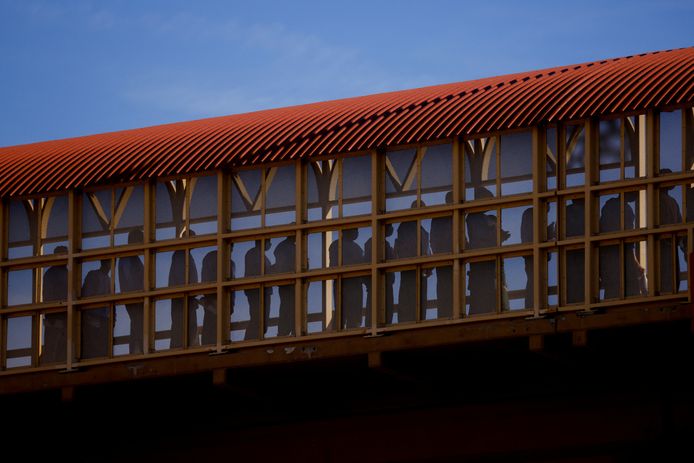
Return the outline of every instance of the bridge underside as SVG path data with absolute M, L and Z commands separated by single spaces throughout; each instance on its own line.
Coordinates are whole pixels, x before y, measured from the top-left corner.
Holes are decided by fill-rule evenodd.
M 258 365 L 97 384 L 0 396 L 6 453 L 12 447 L 28 455 L 45 452 L 45 456 L 63 456 L 73 461 L 202 461 L 219 458 L 243 461 L 273 460 L 343 462 L 360 461 L 456 461 L 533 462 L 632 461 L 645 456 L 661 462 L 679 453 L 694 456 L 688 441 L 694 430 L 694 381 L 691 377 L 694 343 L 690 318 L 684 316 L 652 323 L 578 331 L 557 331 L 529 343 L 527 335 L 459 343 L 432 343 L 427 347 L 405 346 L 378 354 L 329 356 L 301 362 L 280 362 Z M 87 371 L 60 375 L 90 375 Z

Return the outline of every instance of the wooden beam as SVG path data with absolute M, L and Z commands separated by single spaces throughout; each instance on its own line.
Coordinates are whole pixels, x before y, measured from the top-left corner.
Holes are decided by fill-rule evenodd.
M 75 386 L 200 373 L 221 369 L 284 364 L 350 357 L 403 350 L 422 349 L 542 335 L 553 336 L 558 333 L 579 333 L 573 336 L 579 347 L 589 331 L 608 328 L 650 324 L 656 328 L 660 322 L 688 322 L 693 318 L 690 304 L 668 305 L 668 310 L 658 309 L 658 306 L 638 304 L 630 307 L 614 307 L 607 312 L 586 317 L 576 312 L 563 314 L 557 318 L 534 319 L 513 318 L 478 321 L 462 320 L 437 326 L 421 327 L 414 329 L 390 330 L 388 336 L 366 337 L 354 332 L 350 335 L 330 336 L 320 339 L 277 339 L 274 343 L 258 342 L 238 349 L 231 355 L 211 355 L 205 350 L 173 352 L 137 359 L 137 369 L 133 368 L 133 361 L 129 359 L 114 359 L 107 363 L 90 362 L 89 367 L 69 374 L 59 374 L 54 370 L 47 369 L 16 372 L 0 372 L 3 387 L 0 394 L 47 390 L 68 386 Z
M 382 353 L 380 352 L 368 352 L 367 357 L 368 355 L 368 364 L 369 368 L 375 369 L 384 367 L 383 366 L 383 360 Z
M 76 268 L 77 263 L 74 255 L 79 246 L 79 237 L 77 232 L 78 226 L 78 220 L 80 211 L 78 202 L 79 196 L 72 189 L 68 195 L 68 259 L 67 268 L 68 272 L 67 311 L 67 323 L 66 370 L 70 372 L 73 368 L 73 362 L 77 357 L 78 348 L 77 343 L 79 339 L 77 326 L 78 318 L 75 308 L 74 303 L 81 279 L 79 273 Z
M 533 293 L 533 304 L 534 316 L 539 316 L 541 307 L 544 307 L 546 299 L 545 300 L 541 297 L 544 293 L 541 289 L 546 286 L 543 276 L 546 272 L 546 267 L 541 249 L 537 245 L 545 239 L 546 221 L 546 212 L 544 208 L 545 202 L 540 202 L 539 193 L 544 190 L 546 171 L 545 149 L 546 145 L 544 131 L 537 127 L 532 129 L 532 156 L 533 194 L 533 243 L 537 244 L 533 247 L 533 287 L 530 289 Z
M 130 186 L 124 188 L 119 198 L 115 198 L 115 210 L 114 215 L 112 221 L 112 227 L 115 229 L 118 225 L 124 213 L 127 208 L 129 201 L 135 188 L 134 186 Z
M 694 335 L 694 251 L 691 245 L 692 239 L 692 233 L 689 233 L 689 246 L 688 265 L 688 273 L 689 303 L 691 314 L 690 330 Z
M 598 166 L 597 160 L 597 121 L 589 120 L 584 123 L 584 127 L 581 131 L 585 133 L 584 140 L 584 186 L 583 190 L 584 196 L 584 236 L 586 240 L 584 247 L 584 304 L 591 304 L 597 291 L 597 268 L 593 268 L 594 263 L 593 250 L 590 243 L 586 238 L 591 236 L 596 228 L 594 224 L 594 216 L 598 200 L 594 198 L 591 192 L 591 187 L 595 179 Z M 573 151 L 567 149 L 567 155 Z M 574 134 L 577 138 L 579 129 Z M 573 135 L 572 140 L 575 145 L 577 139 L 573 140 Z
M 304 206 L 307 200 L 303 186 L 303 172 L 301 160 L 294 161 L 295 175 L 295 224 L 303 223 L 304 213 Z M 294 284 L 294 336 L 300 336 L 304 334 L 304 318 L 305 309 L 302 279 L 296 278 Z M 296 274 L 301 274 L 304 266 L 304 241 L 303 230 L 297 229 L 295 236 L 295 264 L 294 266 Z
M 453 205 L 459 204 L 462 200 L 464 196 L 464 154 L 463 150 L 464 142 L 459 138 L 455 138 L 453 145 L 452 155 L 453 179 L 453 186 L 452 191 L 453 201 Z M 452 319 L 458 319 L 464 311 L 465 280 L 462 274 L 461 267 L 462 264 L 460 259 L 453 260 L 452 282 Z M 452 250 L 454 254 L 459 254 L 462 248 L 461 243 L 465 234 L 461 232 L 462 211 L 456 207 L 452 214 L 452 238 L 453 236 Z
M 226 384 L 227 380 L 227 369 L 221 368 L 216 369 L 212 370 L 212 381 L 215 386 L 222 386 Z
M 8 242 L 9 228 L 9 224 L 8 203 L 4 199 L 0 198 L 0 262 L 1 262 L 7 259 Z M 4 299 L 2 297 L 2 290 L 0 287 L 0 305 Z
M 492 136 L 481 140 L 480 141 L 483 147 L 481 152 L 482 156 L 482 163 L 480 179 L 483 182 L 489 180 L 489 167 L 493 156 L 495 161 L 498 161 L 497 150 L 494 149 L 495 145 L 496 137 Z M 498 172 L 499 162 L 495 162 L 495 168 Z M 498 185 L 498 177 L 497 172 L 495 172 L 495 179 Z M 496 186 L 494 196 L 496 196 Z
M 657 147 L 655 144 L 658 138 L 655 132 L 656 126 L 654 111 L 649 111 L 646 116 L 646 125 L 643 129 L 645 133 L 644 143 L 646 171 L 649 177 L 655 177 L 657 170 Z M 657 276 L 659 273 L 656 267 L 655 251 L 656 245 L 654 235 L 649 235 L 647 239 L 647 258 L 646 275 L 648 283 L 648 296 L 656 296 Z M 657 218 L 656 211 L 658 208 L 659 196 L 658 191 L 652 183 L 647 185 L 646 196 L 646 204 L 647 208 L 646 225 L 648 229 L 657 228 Z M 683 196 L 686 196 L 684 189 Z
M 222 345 L 228 343 L 228 337 L 230 322 L 230 317 L 229 298 L 225 297 L 224 287 L 221 283 L 231 276 L 226 274 L 231 268 L 231 257 L 229 254 L 229 247 L 223 238 L 223 234 L 228 230 L 230 220 L 229 189 L 228 181 L 229 177 L 221 170 L 217 172 L 217 244 L 216 279 L 217 283 L 216 292 L 216 344 L 215 348 L 217 353 L 222 353 L 223 349 Z
M 52 212 L 53 206 L 55 203 L 55 196 L 51 196 L 44 199 L 43 206 L 39 209 L 41 209 L 40 218 L 41 221 L 40 226 L 40 231 L 39 236 L 42 241 L 47 235 L 47 233 L 50 216 Z
M 150 244 L 155 236 L 155 197 L 156 183 L 149 181 L 144 184 L 144 245 Z M 143 307 L 143 352 L 146 354 L 152 352 L 154 346 L 153 335 L 154 318 L 153 301 L 151 297 L 145 296 Z M 152 248 L 148 247 L 144 251 L 144 273 L 145 279 L 143 289 L 148 292 L 155 287 L 154 280 L 154 260 Z
M 247 210 L 259 210 L 261 207 L 261 201 L 262 181 L 255 198 L 251 197 L 251 196 L 238 172 L 232 173 L 232 179 L 233 183 L 236 187 L 242 199 Z
M 575 347 L 585 347 L 587 344 L 587 331 L 585 330 L 577 330 L 572 332 L 572 345 Z
M 74 400 L 75 396 L 75 387 L 73 386 L 64 386 L 60 388 L 61 397 L 61 401 L 64 402 L 71 402 Z
M 104 209 L 104 208 L 100 201 L 95 192 L 86 192 L 85 194 L 92 208 L 96 214 L 102 228 L 107 231 L 110 230 L 111 221 Z M 109 202 L 111 198 L 111 195 L 109 195 Z M 82 211 L 84 213 L 84 206 Z M 111 193 L 110 189 L 108 193 Z M 42 237 L 44 234 L 42 231 Z
M 383 252 L 384 247 L 382 243 L 385 239 L 383 230 L 377 218 L 379 213 L 384 209 L 385 201 L 385 190 L 384 186 L 386 179 L 385 169 L 387 158 L 386 156 L 382 156 L 375 150 L 370 153 L 371 163 L 371 185 L 372 195 L 371 228 L 372 232 L 370 261 L 372 266 L 371 273 L 370 297 L 371 317 L 371 335 L 376 337 L 378 324 L 383 321 L 381 313 L 385 311 L 380 311 L 382 296 L 384 293 L 380 288 L 380 283 L 382 279 L 376 266 L 384 257 Z M 384 182 L 379 181 L 383 178 Z
M 544 348 L 544 336 L 542 335 L 532 335 L 528 337 L 529 343 L 529 350 L 535 352 L 542 351 Z

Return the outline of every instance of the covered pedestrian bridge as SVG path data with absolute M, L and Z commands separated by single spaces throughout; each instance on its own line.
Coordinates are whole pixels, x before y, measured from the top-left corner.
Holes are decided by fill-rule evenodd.
M 694 47 L 444 85 L 0 149 L 0 404 L 15 423 L 35 423 L 37 410 L 47 410 L 65 420 L 98 425 L 82 431 L 94 441 L 98 428 L 121 437 L 140 426 L 133 441 L 143 459 L 155 453 L 177 459 L 231 455 L 225 444 L 234 435 L 237 454 L 260 461 L 289 454 L 326 461 L 441 461 L 462 457 L 480 461 L 605 461 L 674 446 L 679 436 L 692 431 L 691 381 L 685 374 L 692 355 L 691 254 L 694 244 Z M 50 440 L 58 446 L 71 435 L 63 429 Z M 111 449 L 114 461 L 127 458 L 126 449 Z M 494 433 L 503 433 L 506 445 L 499 448 Z M 559 459 L 568 452 L 579 459 Z

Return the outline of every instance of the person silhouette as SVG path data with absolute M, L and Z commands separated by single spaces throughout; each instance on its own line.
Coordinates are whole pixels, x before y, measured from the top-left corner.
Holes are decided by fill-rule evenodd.
M 452 315 L 452 267 L 447 265 L 436 267 L 437 314 L 437 318 L 450 318 Z M 442 216 L 431 219 L 430 247 L 433 254 L 442 254 L 452 252 L 452 216 Z M 445 197 L 446 204 L 452 204 L 452 192 L 448 191 Z
M 533 259 L 533 255 L 523 255 L 524 264 L 524 268 L 526 276 L 525 299 L 525 304 L 524 308 L 532 308 L 534 305 L 534 296 L 533 292 L 534 282 Z M 533 207 L 528 207 L 523 211 L 521 222 L 521 243 L 533 243 Z
M 566 285 L 566 303 L 568 304 L 584 302 L 585 277 L 584 270 L 585 256 L 584 249 L 567 249 L 566 254 L 566 267 L 571 273 L 572 279 L 571 284 Z M 574 198 L 566 207 L 566 223 L 565 238 L 581 236 L 585 235 L 585 216 L 584 199 Z
M 217 306 L 217 297 L 216 292 L 201 296 L 201 303 L 203 307 L 203 320 L 201 338 L 201 345 L 216 344 Z M 206 283 L 217 282 L 217 249 L 207 253 L 203 259 L 201 273 L 201 282 Z M 233 312 L 233 299 L 231 305 Z M 232 263 L 232 274 L 233 272 L 233 261 Z
M 534 305 L 534 283 L 533 258 L 532 254 L 523 256 L 524 262 L 524 268 L 526 275 L 525 300 L 525 308 L 532 308 Z M 533 225 L 533 208 L 529 207 L 524 210 L 522 215 L 520 235 L 521 234 L 521 243 L 532 243 L 534 238 Z M 547 224 L 546 238 L 548 242 L 556 239 L 556 228 L 554 222 Z M 548 262 L 552 253 L 547 253 Z
M 566 228 L 565 235 L 568 239 L 570 237 L 583 236 L 585 233 L 585 210 L 583 198 L 572 198 L 570 204 L 567 204 L 566 209 Z
M 342 305 L 342 328 L 345 329 L 357 328 L 362 326 L 363 306 L 363 286 L 365 282 L 363 278 L 357 277 L 342 279 L 342 289 L 341 293 Z M 356 242 L 359 233 L 357 229 L 345 229 L 342 234 L 342 261 L 341 265 L 352 265 L 363 263 L 364 259 L 364 253 L 362 249 Z M 329 253 L 331 262 L 338 262 L 339 241 L 333 241 L 329 248 Z M 333 292 L 334 299 L 338 295 Z
M 385 272 L 385 300 L 386 312 L 391 313 L 393 309 L 394 299 L 394 282 L 395 280 L 393 272 Z M 367 327 L 371 325 L 372 316 L 372 293 L 371 276 L 365 277 L 366 300 L 365 317 L 365 324 Z M 393 248 L 387 239 L 394 233 L 394 226 L 389 223 L 384 226 L 384 238 L 385 256 L 386 260 L 391 260 L 395 258 L 395 253 Z M 366 262 L 371 262 L 372 254 L 372 237 L 369 237 L 364 245 L 364 256 Z
M 468 279 L 468 315 L 495 312 L 497 304 L 496 300 L 497 283 L 496 270 L 497 264 L 496 260 L 469 262 Z M 488 214 L 482 211 L 468 214 L 465 220 L 468 234 L 468 245 L 470 249 L 497 247 L 497 218 L 495 214 Z M 500 272 L 501 309 L 505 311 L 508 307 L 508 300 L 503 267 Z M 475 199 L 493 198 L 493 194 L 484 187 L 477 187 L 475 191 Z M 510 236 L 510 232 L 501 229 L 501 242 L 506 241 Z
M 44 315 L 44 344 L 41 354 L 40 363 L 49 363 L 64 362 L 66 358 L 67 332 L 67 314 L 64 312 L 49 312 Z M 66 265 L 55 265 L 48 268 L 44 274 L 43 278 L 42 297 L 42 302 L 58 302 L 67 300 L 68 282 L 68 273 Z M 67 247 L 60 245 L 54 249 L 54 254 L 67 254 Z
M 690 206 L 685 208 L 685 217 L 687 222 L 694 222 L 694 183 L 686 183 L 686 204 Z M 694 146 L 694 141 L 692 143 Z M 694 147 L 692 149 L 694 152 Z
M 620 251 L 618 245 L 600 246 L 599 255 L 599 268 L 600 286 L 604 291 L 604 299 L 612 299 L 621 297 L 620 290 Z M 645 270 L 640 264 L 636 252 L 635 242 L 625 242 L 623 246 L 624 250 L 624 275 L 625 283 L 624 287 L 626 296 L 645 295 L 647 286 L 645 280 Z M 611 232 L 620 230 L 621 202 L 618 195 L 607 200 L 602 208 L 599 226 L 601 232 Z M 624 193 L 624 229 L 635 229 L 635 214 L 629 203 L 635 201 L 638 193 L 633 191 Z
M 235 306 L 236 296 L 237 291 L 230 291 L 230 316 L 233 315 Z M 230 279 L 236 279 L 236 263 L 232 258 L 230 262 Z M 229 249 L 229 256 L 232 256 L 233 254 L 234 243 L 232 242 Z
M 648 292 L 647 278 L 645 269 L 641 264 L 637 252 L 637 243 L 632 241 L 624 243 L 625 275 L 625 292 L 627 297 L 636 296 L 645 296 Z M 628 191 L 624 193 L 624 229 L 636 229 L 638 225 L 637 220 L 636 211 L 631 207 L 630 203 L 634 203 L 636 208 L 638 208 L 638 191 Z
M 269 250 L 271 246 L 271 241 L 267 238 L 264 242 L 264 252 L 261 248 L 261 240 L 257 240 L 254 247 L 250 248 L 246 253 L 244 259 L 244 277 L 261 276 L 261 259 L 263 259 L 265 272 L 269 272 L 271 268 L 270 262 L 265 252 Z M 260 335 L 261 303 L 260 291 L 256 288 L 243 290 L 248 301 L 249 311 L 249 319 L 244 336 L 244 340 L 258 339 Z M 272 294 L 272 288 L 268 286 L 263 288 L 264 294 L 264 300 L 269 301 Z M 268 320 L 269 316 L 269 310 L 264 310 L 264 320 Z M 265 307 L 269 307 L 266 302 Z
M 294 333 L 294 285 L 289 284 L 277 286 L 280 300 L 278 328 L 278 336 L 288 336 Z M 272 273 L 285 273 L 294 272 L 295 268 L 295 236 L 288 236 L 278 244 L 274 251 L 275 263 L 272 267 Z M 269 312 L 270 300 L 266 298 L 265 305 Z
M 680 281 L 680 264 L 675 252 L 673 256 L 672 241 L 668 239 L 661 239 L 659 247 L 660 255 L 660 289 L 661 293 L 670 293 L 679 291 Z M 682 217 L 678 202 L 669 194 L 675 186 L 666 186 L 659 189 L 659 225 L 676 224 L 682 223 Z M 686 253 L 685 241 L 679 237 L 676 241 L 676 245 Z M 671 173 L 671 169 L 664 169 L 667 173 Z
M 398 293 L 398 303 L 397 314 L 399 323 L 416 321 L 417 315 L 417 272 L 413 270 L 400 271 L 400 283 Z M 408 221 L 400 223 L 394 245 L 394 252 L 397 258 L 417 257 L 417 221 Z M 420 290 L 420 300 L 422 313 L 426 312 L 427 292 L 427 278 L 431 270 L 422 268 L 422 274 Z M 429 234 L 424 227 L 420 226 L 421 250 L 423 255 L 428 255 L 430 247 Z M 411 207 L 416 208 L 418 203 L 413 200 Z M 389 314 L 391 323 L 394 323 L 393 314 Z
M 194 284 L 199 282 L 197 266 L 193 257 L 189 250 L 180 249 L 175 251 L 172 256 L 171 264 L 168 281 L 169 287 L 187 284 Z M 171 337 L 170 348 L 178 348 L 183 346 L 184 328 L 185 323 L 184 316 L 184 298 L 173 298 L 171 301 Z M 188 325 L 187 334 L 189 347 L 197 344 L 197 302 L 189 301 L 187 313 L 188 315 Z M 186 254 L 188 257 L 188 278 L 186 282 L 185 268 L 186 264 Z M 190 236 L 195 236 L 193 230 L 190 230 Z
M 619 246 L 615 245 L 603 246 L 599 248 L 599 272 L 600 286 L 604 292 L 604 299 L 611 299 L 619 297 L 620 287 L 620 253 Z M 619 195 L 618 195 L 607 200 L 601 210 L 601 214 L 599 222 L 599 229 L 601 233 L 619 231 L 621 227 L 620 222 L 621 210 L 621 204 Z M 629 223 L 628 215 L 631 210 L 630 206 L 625 203 L 625 223 Z M 633 218 L 633 212 L 631 214 Z
M 480 248 L 497 247 L 496 229 L 497 223 L 497 218 L 495 214 L 487 214 L 488 211 L 482 211 L 467 214 L 466 221 L 468 232 L 468 247 L 472 249 Z M 480 199 L 493 198 L 492 192 L 483 187 L 477 187 L 475 195 L 476 199 Z M 509 232 L 502 230 L 502 242 L 506 241 L 510 236 Z
M 670 192 L 674 189 L 674 185 L 667 185 L 669 186 L 664 186 L 659 189 L 659 225 L 677 224 L 682 223 L 682 216 L 679 205 L 676 199 L 671 196 Z M 664 169 L 667 173 L 671 173 L 671 169 Z
M 104 357 L 108 355 L 109 335 L 109 310 L 107 306 L 102 308 L 91 309 L 82 311 L 82 318 L 81 322 L 82 332 L 82 357 L 87 358 Z M 89 271 L 85 277 L 81 291 L 81 297 L 89 297 L 106 295 L 110 293 L 110 283 L 111 261 L 107 259 L 100 260 L 100 268 Z
M 118 274 L 121 292 L 140 291 L 144 289 L 144 267 L 143 263 L 138 255 L 133 255 L 124 257 L 118 259 Z M 142 302 L 124 304 L 130 320 L 129 354 L 139 354 L 143 352 L 144 311 L 144 306 Z M 129 232 L 128 237 L 128 244 L 143 243 L 144 234 L 141 229 L 134 229 Z

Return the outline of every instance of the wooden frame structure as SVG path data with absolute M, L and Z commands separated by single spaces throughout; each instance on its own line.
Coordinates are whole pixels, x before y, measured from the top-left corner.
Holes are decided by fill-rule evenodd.
M 490 165 L 490 153 L 496 155 L 495 178 L 497 194 L 487 199 L 465 200 L 466 157 L 484 136 L 496 141 L 506 132 L 437 141 L 451 145 L 451 167 L 452 203 L 427 207 L 385 211 L 386 171 L 392 171 L 383 149 L 344 155 L 371 157 L 371 210 L 369 214 L 307 221 L 307 179 L 313 159 L 278 164 L 295 168 L 294 222 L 270 227 L 231 230 L 232 182 L 238 182 L 234 172 L 223 170 L 200 173 L 216 176 L 217 233 L 157 241 L 155 213 L 157 178 L 144 183 L 144 242 L 82 251 L 80 229 L 85 192 L 72 190 L 67 193 L 67 254 L 8 259 L 9 198 L 0 204 L 0 302 L 0 378 L 40 371 L 66 371 L 145 358 L 180 357 L 205 353 L 217 354 L 261 347 L 347 338 L 364 349 L 360 336 L 375 337 L 394 332 L 482 323 L 536 320 L 562 313 L 586 315 L 600 311 L 679 304 L 689 301 L 688 287 L 661 295 L 658 242 L 675 236 L 685 256 L 694 248 L 694 225 L 683 212 L 679 223 L 659 224 L 659 188 L 674 184 L 682 186 L 682 211 L 687 209 L 686 191 L 694 182 L 694 152 L 694 109 L 690 106 L 664 109 L 682 111 L 682 171 L 666 175 L 658 175 L 659 111 L 618 116 L 635 116 L 639 121 L 639 168 L 646 174 L 624 179 L 624 149 L 620 160 L 620 179 L 600 184 L 600 164 L 598 148 L 599 118 L 554 124 L 558 141 L 556 153 L 550 148 L 549 156 L 557 160 L 557 188 L 547 188 L 548 126 L 538 126 L 528 129 L 532 142 L 532 192 L 502 196 L 499 145 L 486 150 L 482 165 Z M 133 301 L 143 303 L 143 354 L 114 356 L 111 336 L 108 357 L 84 360 L 80 354 L 80 318 L 83 308 L 122 304 Z M 418 307 L 416 323 L 387 323 L 385 315 L 387 282 L 390 272 L 415 270 L 417 302 L 421 300 L 419 271 L 439 266 L 451 266 L 452 316 L 446 319 L 421 320 L 422 307 Z M 156 350 L 156 302 L 161 299 L 202 294 L 216 294 L 216 341 L 212 345 Z M 307 289 L 311 281 L 335 280 L 335 318 L 342 321 L 341 280 L 352 277 L 364 278 L 372 289 L 362 310 L 370 310 L 365 327 L 344 330 L 340 321 L 333 329 L 307 334 Z M 466 214 L 493 209 L 498 211 L 518 205 L 532 206 L 532 242 L 476 249 L 465 245 Z M 620 246 L 620 265 L 624 274 L 624 242 L 644 242 L 641 258 L 646 260 L 647 294 L 601 301 L 599 295 L 599 246 L 617 242 Z M 80 298 L 82 262 L 100 259 L 116 260 L 128 255 L 141 255 L 146 275 L 142 291 Z M 416 220 L 419 241 L 422 233 L 418 222 L 440 216 L 451 217 L 451 253 L 438 254 L 418 252 L 416 256 L 394 259 L 386 256 L 386 228 L 390 223 Z M 308 269 L 308 234 L 334 230 L 341 238 L 343 230 L 357 227 L 371 227 L 371 251 L 362 264 Z M 261 272 L 256 277 L 231 276 L 231 242 L 264 239 L 294 237 L 293 273 L 271 273 L 263 270 L 265 258 L 260 258 Z M 158 287 L 156 283 L 156 253 L 205 247 L 216 248 L 216 281 Z M 484 314 L 470 316 L 466 313 L 467 263 L 493 258 L 496 263 L 497 299 L 495 308 Z M 532 306 L 524 309 L 503 311 L 503 279 L 500 268 L 504 258 L 532 257 Z M 615 192 L 622 198 L 620 223 L 624 224 L 624 192 L 636 189 L 641 193 L 640 212 L 646 226 L 600 234 L 598 224 L 600 195 Z M 230 341 L 231 306 L 229 293 L 257 287 L 261 298 L 258 340 Z M 293 284 L 293 317 L 292 336 L 264 338 L 264 288 Z M 57 311 L 67 314 L 65 361 L 47 365 L 40 362 L 44 314 Z M 576 137 L 566 139 L 566 125 L 582 125 L 584 140 L 584 183 L 566 187 L 568 153 L 572 152 Z M 41 302 L 41 271 L 51 265 L 67 266 L 68 289 L 65 301 Z M 8 274 L 21 269 L 34 269 L 33 300 L 28 304 L 8 306 Z M 583 199 L 583 236 L 564 236 L 567 214 L 565 199 Z M 14 336 L 7 330 L 11 320 L 22 318 L 30 327 L 30 347 L 13 348 Z M 558 256 L 558 304 L 548 304 L 549 272 L 547 262 L 549 254 Z M 583 272 L 583 303 L 567 303 L 566 289 L 575 270 Z M 272 181 L 264 172 L 274 172 L 275 164 L 261 165 L 262 184 L 252 208 L 260 207 L 261 223 L 265 224 L 266 184 Z M 427 147 L 435 143 L 414 145 L 418 201 L 421 196 L 421 161 Z M 567 269 L 566 250 L 583 249 L 583 269 Z M 555 236 L 548 236 L 547 209 L 551 201 L 557 207 Z M 342 170 L 336 183 L 328 188 L 337 195 L 338 210 L 342 210 Z M 188 225 L 191 191 L 186 186 L 182 220 Z M 53 197 L 39 197 L 37 203 L 45 203 L 49 215 Z M 113 244 L 113 226 L 104 215 L 110 231 L 110 240 Z M 389 153 L 412 146 L 387 147 Z M 673 244 L 672 267 L 679 255 Z M 25 358 L 16 368 L 12 359 Z M 112 211 L 119 219 L 123 208 Z M 623 145 L 625 136 L 623 128 L 619 133 Z M 619 293 L 624 296 L 623 278 Z M 134 185 L 124 185 L 126 193 Z M 190 268 L 186 259 L 186 276 Z

